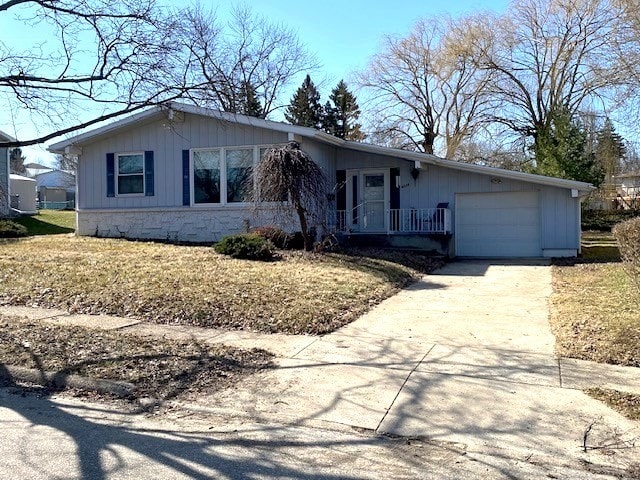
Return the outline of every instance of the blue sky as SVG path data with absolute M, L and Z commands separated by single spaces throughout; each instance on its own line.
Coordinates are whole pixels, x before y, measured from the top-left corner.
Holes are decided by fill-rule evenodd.
M 310 52 L 315 54 L 321 67 L 312 77 L 321 87 L 321 93 L 324 100 L 332 87 L 341 79 L 349 80 L 352 73 L 364 67 L 371 56 L 377 52 L 385 35 L 406 35 L 417 19 L 444 14 L 455 16 L 472 12 L 491 11 L 498 13 L 506 11 L 509 0 L 451 0 L 447 1 L 425 0 L 403 0 L 385 1 L 359 0 L 322 0 L 316 3 L 297 0 L 257 0 L 250 3 L 252 10 L 274 22 L 281 22 L 295 30 Z M 11 20 L 11 12 L 0 14 L 0 39 L 7 44 L 20 40 L 25 31 L 19 23 Z M 19 128 L 17 132 L 5 109 L 5 116 L 0 121 L 0 129 L 12 135 L 18 134 L 22 139 L 32 135 L 37 130 L 29 126 L 29 122 L 22 120 L 18 122 Z M 24 148 L 28 162 L 50 163 L 53 159 L 46 151 L 45 146 Z M 202 6 L 209 8 L 215 8 L 219 19 L 223 20 L 237 0 L 202 1 Z M 301 78 L 294 83 L 293 90 L 302 82 Z M 168 4 L 173 0 L 165 0 Z M 46 35 L 43 31 L 38 34 Z
M 321 71 L 328 76 L 332 84 L 343 78 L 347 79 L 350 73 L 365 66 L 368 60 L 378 49 L 385 35 L 405 35 L 419 18 L 444 14 L 455 16 L 462 14 L 488 10 L 500 13 L 506 10 L 509 2 L 505 0 L 393 0 L 389 1 L 353 0 L 325 0 L 315 4 L 309 1 L 303 9 L 299 0 L 262 0 L 251 4 L 253 10 L 275 21 L 282 21 L 297 31 L 301 39 L 318 58 L 323 67 Z M 219 17 L 225 14 L 235 2 L 229 0 L 217 1 Z

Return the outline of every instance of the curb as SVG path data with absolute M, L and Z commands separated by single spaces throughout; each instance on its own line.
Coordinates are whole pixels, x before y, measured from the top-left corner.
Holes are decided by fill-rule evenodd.
M 54 387 L 58 389 L 72 388 L 76 389 L 92 391 L 104 394 L 111 394 L 122 398 L 132 396 L 135 391 L 135 387 L 132 383 L 102 379 L 97 379 L 76 375 L 45 371 L 18 366 L 0 364 L 0 379 L 33 383 L 47 387 Z

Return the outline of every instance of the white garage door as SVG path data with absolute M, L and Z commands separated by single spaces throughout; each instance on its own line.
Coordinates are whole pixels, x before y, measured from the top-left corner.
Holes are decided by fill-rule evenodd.
M 456 256 L 507 258 L 508 257 L 542 257 L 541 244 L 539 192 L 501 192 L 492 193 L 457 194 L 455 211 L 456 219 Z

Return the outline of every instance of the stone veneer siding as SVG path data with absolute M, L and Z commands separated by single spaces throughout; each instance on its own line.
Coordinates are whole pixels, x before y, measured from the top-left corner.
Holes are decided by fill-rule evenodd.
M 252 207 L 241 207 L 235 208 L 226 207 L 222 208 L 188 208 L 112 210 L 77 210 L 77 234 L 83 236 L 91 236 L 136 239 L 149 239 L 188 242 L 216 242 L 226 235 L 246 232 L 248 228 L 273 224 L 290 231 L 296 228 L 295 223 L 286 219 L 282 213 L 278 214 L 272 210 L 257 210 Z

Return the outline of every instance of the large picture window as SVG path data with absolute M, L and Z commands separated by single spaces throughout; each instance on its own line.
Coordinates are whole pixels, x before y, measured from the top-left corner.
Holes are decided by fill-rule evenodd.
M 254 155 L 253 149 L 248 149 L 230 149 L 226 151 L 225 160 L 226 158 L 226 170 L 227 202 L 231 203 L 240 202 L 250 202 L 253 197 L 253 177 Z
M 256 188 L 254 174 L 258 162 L 270 147 L 228 147 L 204 149 L 194 149 L 190 151 L 191 159 L 191 185 L 193 189 L 191 195 L 191 204 L 239 204 L 252 202 L 256 194 Z M 282 201 L 281 199 L 275 200 L 260 198 L 261 201 Z M 188 182 L 190 177 L 186 177 Z
M 143 153 L 137 153 L 133 154 L 117 154 L 117 195 L 144 194 L 144 157 Z
M 221 199 L 220 172 L 220 149 L 214 150 L 202 150 L 193 152 L 194 190 L 194 204 L 220 203 Z

